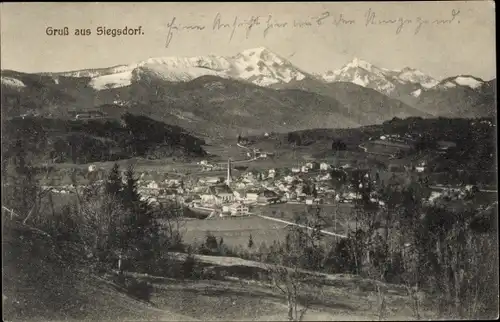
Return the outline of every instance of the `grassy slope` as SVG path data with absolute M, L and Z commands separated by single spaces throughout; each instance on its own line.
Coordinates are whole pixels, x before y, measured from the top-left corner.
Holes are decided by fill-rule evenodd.
M 118 287 L 109 281 L 82 272 L 72 265 L 65 264 L 60 260 L 52 242 L 46 237 L 22 227 L 8 228 L 4 226 L 3 242 L 4 270 L 4 319 L 43 320 L 91 319 L 96 320 L 160 320 L 164 321 L 185 320 L 283 320 L 286 316 L 286 304 L 283 296 L 271 288 L 249 276 L 248 272 L 264 266 L 261 263 L 228 257 L 197 256 L 198 262 L 207 269 L 216 269 L 225 273 L 226 278 L 215 280 L 178 280 L 133 274 L 136 278 L 149 280 L 155 287 L 150 303 L 141 302 L 122 293 Z M 306 315 L 306 320 L 372 320 L 377 317 L 378 306 L 373 281 L 346 275 L 322 275 L 325 286 L 320 290 L 306 288 L 304 296 L 314 299 L 313 304 Z M 412 319 L 408 300 L 400 286 L 381 285 L 387 295 L 388 319 Z M 182 260 L 185 255 L 176 254 L 177 258 Z
M 142 275 L 142 278 L 153 283 L 156 288 L 152 301 L 157 306 L 163 309 L 188 315 L 198 319 L 226 321 L 232 320 L 249 321 L 277 321 L 286 319 L 287 310 L 284 296 L 263 282 L 258 282 L 250 276 L 252 271 L 257 272 L 266 267 L 263 263 L 231 257 L 195 255 L 196 259 L 206 270 L 215 269 L 226 277 L 218 280 L 186 280 L 182 281 Z M 324 285 L 321 289 L 305 286 L 302 290 L 302 302 L 306 299 L 310 300 L 312 304 L 305 316 L 305 320 L 319 321 L 324 320 L 373 320 L 378 319 L 378 299 L 374 281 L 350 275 L 332 275 L 320 274 L 318 278 L 322 279 Z M 400 286 L 378 283 L 384 294 L 387 307 L 385 315 L 387 320 L 412 320 L 412 310 L 404 289 Z M 434 314 L 423 306 L 421 313 L 424 318 L 432 318 Z M 175 254 L 178 260 L 184 258 L 185 254 Z
M 180 320 L 185 319 L 182 315 L 164 311 L 130 297 L 118 290 L 116 285 L 80 271 L 60 261 L 52 243 L 48 238 L 38 233 L 34 233 L 20 226 L 13 229 L 4 227 L 2 244 L 3 248 L 3 313 L 4 320 L 54 320 L 77 319 L 108 320 Z

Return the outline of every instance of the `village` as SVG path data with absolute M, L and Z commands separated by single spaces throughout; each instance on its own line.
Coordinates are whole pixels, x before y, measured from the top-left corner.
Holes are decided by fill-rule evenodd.
M 280 204 L 331 205 L 338 203 L 351 204 L 362 197 L 359 192 L 365 187 L 375 186 L 380 179 L 378 170 L 374 168 L 370 169 L 359 169 L 348 164 L 336 167 L 326 162 L 306 162 L 300 166 L 288 168 L 275 168 L 245 171 L 240 171 L 235 175 L 231 158 L 226 163 L 225 176 L 209 175 L 213 171 L 217 172 L 223 168 L 220 164 L 211 164 L 206 159 L 197 163 L 204 175 L 194 178 L 189 178 L 185 176 L 171 177 L 161 180 L 147 173 L 138 173 L 138 191 L 141 195 L 143 200 L 153 205 L 176 203 L 188 208 L 206 218 L 235 217 L 252 215 L 257 207 Z M 427 202 L 435 202 L 441 198 L 454 199 L 463 199 L 473 192 L 472 185 L 461 188 L 442 189 L 433 191 Z M 73 184 L 57 187 L 47 186 L 43 187 L 56 193 L 67 194 L 74 193 L 75 188 Z M 91 164 L 88 168 L 88 177 L 99 173 L 99 179 L 94 182 L 98 184 L 104 181 L 104 173 Z M 370 201 L 384 207 L 384 202 L 378 198 L 377 192 L 373 189 L 370 193 Z M 421 172 L 425 169 L 425 163 L 419 165 L 412 171 Z

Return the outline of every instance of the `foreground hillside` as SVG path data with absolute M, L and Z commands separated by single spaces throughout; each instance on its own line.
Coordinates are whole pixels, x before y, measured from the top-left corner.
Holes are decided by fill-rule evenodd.
M 55 320 L 78 319 L 107 320 L 144 320 L 181 321 L 206 320 L 277 321 L 286 319 L 286 302 L 280 293 L 265 284 L 255 280 L 257 276 L 251 274 L 264 265 L 260 263 L 236 258 L 208 256 L 196 256 L 197 260 L 205 272 L 219 272 L 210 278 L 194 279 L 163 278 L 131 273 L 126 274 L 129 278 L 150 283 L 154 288 L 149 301 L 140 300 L 126 293 L 124 289 L 112 281 L 111 275 L 99 277 L 88 273 L 82 264 L 67 261 L 57 244 L 44 234 L 10 222 L 3 230 L 4 283 L 3 291 L 4 307 L 4 319 L 9 320 Z M 309 294 L 315 299 L 305 315 L 304 320 L 372 320 L 378 318 L 379 311 L 378 299 L 375 292 L 375 282 L 350 275 L 325 275 L 323 282 L 326 286 Z M 386 293 L 386 319 L 413 319 L 409 299 L 402 287 L 379 284 Z M 186 257 L 181 254 L 175 257 L 181 261 Z
M 116 284 L 86 272 L 85 266 L 76 264 L 63 258 L 56 244 L 50 237 L 21 225 L 10 222 L 8 227 L 2 224 L 3 274 L 3 319 L 8 320 L 31 320 L 35 321 L 46 320 L 88 319 L 95 320 L 154 320 L 167 321 L 190 320 L 183 315 L 159 309 L 145 302 L 134 298 L 126 294 L 122 288 Z

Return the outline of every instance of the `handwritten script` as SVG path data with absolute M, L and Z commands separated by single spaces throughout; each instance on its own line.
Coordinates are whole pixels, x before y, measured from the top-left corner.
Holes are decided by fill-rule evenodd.
M 391 29 L 395 34 L 400 34 L 406 32 L 416 35 L 424 28 L 428 26 L 433 26 L 437 27 L 446 25 L 459 24 L 460 10 L 454 9 L 450 12 L 443 14 L 442 18 L 410 17 L 405 17 L 401 16 L 393 17 L 387 17 L 373 9 L 369 8 L 362 17 L 349 17 L 342 13 L 336 13 L 328 11 L 315 15 L 285 20 L 274 16 L 270 14 L 266 16 L 225 16 L 218 12 L 209 23 L 195 23 L 188 21 L 181 21 L 175 16 L 169 19 L 167 25 L 165 47 L 169 47 L 177 34 L 185 32 L 208 33 L 226 33 L 229 43 L 237 36 L 247 39 L 253 34 L 266 38 L 271 33 L 280 29 L 314 29 L 316 30 L 330 28 L 345 28 L 351 26 L 360 26 L 366 28 L 386 27 Z

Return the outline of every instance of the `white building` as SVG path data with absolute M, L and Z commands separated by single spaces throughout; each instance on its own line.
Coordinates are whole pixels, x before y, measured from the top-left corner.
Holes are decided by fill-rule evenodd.
M 230 203 L 234 201 L 235 197 L 232 190 L 228 186 L 224 185 L 218 186 L 212 186 L 207 189 L 202 193 L 200 195 L 202 202 L 206 204 L 211 204 L 220 205 L 226 203 Z
M 172 187 L 181 185 L 181 181 L 177 179 L 165 179 L 164 182 L 167 186 Z
M 152 181 L 148 183 L 147 188 L 150 189 L 159 189 L 159 187 L 158 183 L 154 182 L 156 181 Z
M 230 213 L 232 217 L 233 216 L 241 216 L 248 215 L 249 213 L 249 208 L 248 206 L 241 203 L 233 203 L 233 204 L 225 206 L 223 206 L 223 209 L 222 209 L 224 213 Z
M 295 167 L 291 169 L 292 173 L 300 173 L 301 172 L 301 168 L 295 168 Z
M 332 179 L 332 178 L 330 173 L 326 173 L 325 175 L 319 175 L 317 178 L 318 181 L 328 181 Z
M 319 164 L 316 162 L 309 162 L 304 165 L 309 169 L 314 170 L 319 168 Z
M 293 191 L 289 191 L 291 192 L 285 192 L 284 196 L 285 196 L 286 199 L 291 200 L 296 200 L 297 198 L 297 193 Z
M 235 197 L 235 200 L 240 201 L 242 201 L 246 199 L 246 191 L 242 190 L 234 190 L 233 193 Z
M 301 172 L 306 173 L 310 170 L 309 169 L 308 167 L 304 165 L 304 166 L 301 167 Z
M 274 169 L 269 169 L 268 174 L 268 178 L 274 178 L 276 174 L 276 170 Z
M 209 184 L 214 184 L 221 183 L 222 181 L 222 179 L 218 177 L 208 177 L 204 178 L 200 178 L 199 181 L 200 183 Z
M 416 169 L 415 170 L 418 172 L 424 172 L 425 170 L 425 166 L 418 166 L 414 168 Z
M 323 162 L 323 163 L 320 164 L 320 170 L 322 171 L 326 171 L 330 169 L 332 167 L 328 164 Z
M 257 200 L 259 196 L 259 192 L 257 191 L 248 191 L 246 195 L 246 200 L 249 201 L 253 202 L 257 202 Z

